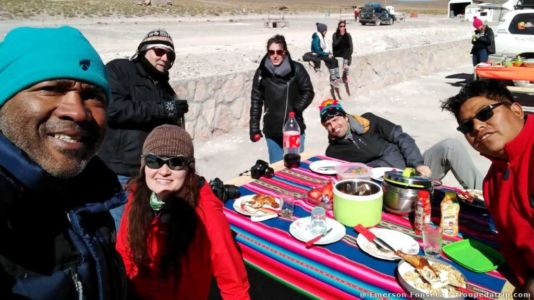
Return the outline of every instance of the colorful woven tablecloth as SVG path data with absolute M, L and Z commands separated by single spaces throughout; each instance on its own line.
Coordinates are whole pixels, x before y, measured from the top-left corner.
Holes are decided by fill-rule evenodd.
M 283 192 L 292 194 L 296 199 L 293 219 L 280 217 L 260 222 L 252 222 L 249 217 L 240 214 L 233 209 L 233 199 L 225 203 L 225 213 L 233 229 L 237 234 L 236 238 L 242 249 L 244 259 L 250 264 L 278 280 L 310 296 L 331 299 L 348 299 L 352 298 L 371 299 L 406 299 L 410 297 L 399 284 L 396 278 L 397 261 L 389 261 L 377 259 L 360 250 L 356 242 L 357 233 L 351 228 L 346 227 L 347 234 L 342 240 L 328 245 L 305 248 L 304 244 L 290 235 L 289 230 L 290 223 L 297 218 L 308 217 L 313 206 L 305 200 L 307 192 L 313 187 L 324 183 L 331 177 L 317 174 L 309 170 L 309 163 L 326 158 L 321 156 L 315 156 L 301 163 L 300 168 L 286 169 L 276 172 L 274 178 L 262 178 L 240 187 L 242 195 L 260 193 L 276 196 Z M 479 209 L 462 209 L 460 228 L 465 237 L 476 238 L 488 244 L 495 244 L 495 238 L 488 221 L 488 217 Z M 443 260 L 452 264 L 461 271 L 468 281 L 468 288 L 488 295 L 500 293 L 506 281 L 500 273 L 496 271 L 481 274 L 472 272 L 441 256 Z M 408 219 L 395 215 L 383 211 L 382 220 L 378 227 L 398 230 L 411 236 L 421 243 L 421 237 L 415 234 Z M 441 199 L 440 190 L 434 193 L 435 199 Z M 461 238 L 443 240 L 445 244 Z M 326 215 L 334 217 L 330 210 Z M 437 211 L 432 214 L 437 217 Z

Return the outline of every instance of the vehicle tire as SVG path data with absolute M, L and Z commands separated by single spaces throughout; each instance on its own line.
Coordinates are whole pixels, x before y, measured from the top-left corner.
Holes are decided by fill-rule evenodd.
M 393 19 L 392 17 L 390 20 L 390 25 L 393 25 L 395 21 L 394 17 Z
M 375 26 L 379 26 L 381 23 L 380 19 L 377 19 L 375 22 Z
M 365 26 L 366 24 L 366 22 L 360 22 L 362 26 Z

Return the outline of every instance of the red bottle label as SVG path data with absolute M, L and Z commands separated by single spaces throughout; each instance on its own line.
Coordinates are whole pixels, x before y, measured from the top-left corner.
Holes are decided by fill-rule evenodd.
M 283 138 L 283 147 L 286 148 L 300 148 L 300 133 L 296 132 L 295 133 L 289 132 L 285 132 Z

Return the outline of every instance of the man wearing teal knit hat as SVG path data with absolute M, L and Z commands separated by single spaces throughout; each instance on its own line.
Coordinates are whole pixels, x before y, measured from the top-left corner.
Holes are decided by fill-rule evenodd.
M 0 292 L 0 298 L 16 298 L 33 299 L 45 297 L 52 299 L 123 299 L 125 294 L 125 277 L 122 263 L 114 251 L 114 225 L 108 210 L 121 203 L 121 187 L 113 173 L 95 155 L 104 137 L 106 125 L 106 104 L 110 94 L 105 68 L 97 52 L 78 29 L 66 26 L 58 28 L 17 28 L 10 31 L 0 43 L 0 175 Z

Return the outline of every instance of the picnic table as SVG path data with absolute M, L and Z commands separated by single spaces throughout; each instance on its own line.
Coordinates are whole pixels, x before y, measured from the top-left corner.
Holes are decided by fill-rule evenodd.
M 281 193 L 292 194 L 295 198 L 294 216 L 290 218 L 279 217 L 261 222 L 252 222 L 250 218 L 235 211 L 233 207 L 234 200 L 227 201 L 224 211 L 236 236 L 246 264 L 262 272 L 309 297 L 328 299 L 410 299 L 410 295 L 400 286 L 396 276 L 397 261 L 388 261 L 375 258 L 362 251 L 356 243 L 357 234 L 351 227 L 346 227 L 346 234 L 340 241 L 327 245 L 317 246 L 307 249 L 304 244 L 293 237 L 289 232 L 289 226 L 297 218 L 307 217 L 314 206 L 306 201 L 307 192 L 313 187 L 326 182 L 332 176 L 316 174 L 309 169 L 309 164 L 316 160 L 331 159 L 320 155 L 310 157 L 306 153 L 303 160 L 298 168 L 288 169 L 283 168 L 280 163 L 274 166 L 277 170 L 273 178 L 262 178 L 255 180 L 248 178 L 237 178 L 228 183 L 241 184 L 240 191 L 243 196 L 260 193 L 278 197 Z M 510 294 L 514 287 L 503 277 L 502 268 L 486 273 L 474 273 L 449 260 L 442 254 L 440 259 L 455 266 L 465 277 L 468 282 L 468 289 L 494 299 L 506 299 L 504 291 Z M 496 235 L 491 229 L 487 212 L 462 207 L 460 215 L 460 230 L 464 237 L 474 238 L 492 246 L 496 246 Z M 391 229 L 405 233 L 421 243 L 421 237 L 415 234 L 409 219 L 383 211 L 382 220 L 376 227 Z M 446 188 L 434 192 L 434 202 L 440 200 Z M 459 240 L 463 237 L 444 239 L 444 244 Z M 328 211 L 326 216 L 334 218 L 332 212 Z M 433 211 L 433 216 L 439 218 L 438 212 Z M 433 202 L 433 209 L 438 205 Z

